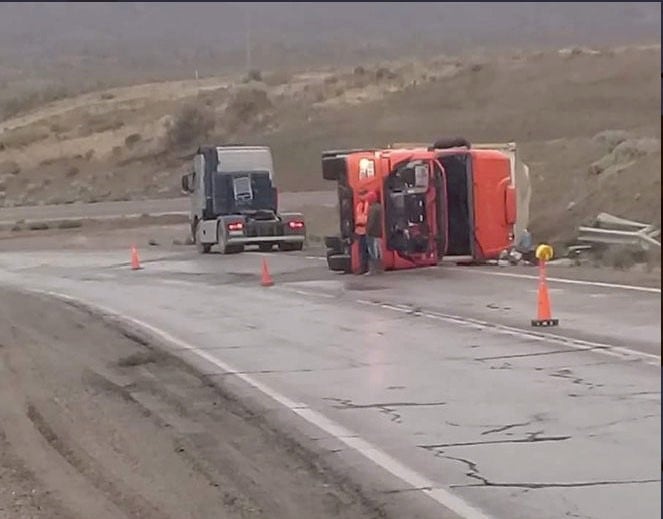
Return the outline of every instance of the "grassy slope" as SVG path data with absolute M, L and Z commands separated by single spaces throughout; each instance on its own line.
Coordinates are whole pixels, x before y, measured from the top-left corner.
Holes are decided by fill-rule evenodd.
M 546 239 L 567 237 L 577 223 L 603 210 L 628 217 L 660 220 L 660 127 L 656 110 L 660 103 L 657 73 L 661 47 L 572 55 L 552 51 L 499 57 L 476 56 L 389 64 L 387 75 L 369 67 L 363 75 L 338 69 L 326 75 L 272 78 L 251 87 L 268 91 L 269 104 L 262 106 L 255 94 L 238 103 L 233 90 L 221 88 L 228 79 L 211 79 L 204 82 L 165 83 L 103 92 L 56 103 L 28 116 L 7 121 L 1 125 L 12 129 L 0 133 L 0 187 L 9 203 L 27 203 L 178 195 L 178 176 L 186 162 L 180 158 L 191 152 L 191 146 L 172 152 L 164 151 L 164 124 L 182 105 L 193 102 L 215 113 L 216 126 L 210 139 L 268 143 L 274 148 L 281 190 L 330 188 L 320 179 L 319 154 L 322 149 L 384 144 L 394 141 L 430 140 L 443 135 L 463 135 L 474 141 L 516 141 L 532 170 L 534 186 L 533 229 Z M 590 165 L 610 152 L 610 146 L 594 137 L 604 130 L 625 130 L 625 138 L 654 137 L 653 151 L 639 153 L 639 141 L 633 141 L 635 151 L 615 159 L 625 168 L 594 175 L 587 172 Z M 141 137 L 131 146 L 124 143 L 134 133 Z M 351 103 L 356 96 L 364 96 L 361 102 Z

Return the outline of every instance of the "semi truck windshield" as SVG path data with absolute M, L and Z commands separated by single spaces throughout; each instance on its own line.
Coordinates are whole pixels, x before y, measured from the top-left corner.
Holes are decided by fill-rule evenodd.
M 214 173 L 213 195 L 214 205 L 216 214 L 232 214 L 238 212 L 270 209 L 276 212 L 276 202 L 275 193 L 269 175 L 267 171 L 251 172 Z

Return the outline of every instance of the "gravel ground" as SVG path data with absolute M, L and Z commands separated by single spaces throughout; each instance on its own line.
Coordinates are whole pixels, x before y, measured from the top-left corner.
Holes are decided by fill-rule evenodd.
M 268 424 L 267 415 L 246 406 L 179 361 L 78 308 L 34 296 L 2 290 L 0 306 L 0 519 L 213 518 L 326 518 L 387 517 L 383 510 L 365 497 L 359 489 L 337 475 L 317 455 Z

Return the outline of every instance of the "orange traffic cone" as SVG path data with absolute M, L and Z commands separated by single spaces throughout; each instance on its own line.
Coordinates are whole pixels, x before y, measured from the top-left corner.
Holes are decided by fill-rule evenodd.
M 539 280 L 537 300 L 537 319 L 531 320 L 531 325 L 535 327 L 544 327 L 557 326 L 560 320 L 552 318 L 545 269 L 545 260 L 541 259 L 539 261 Z
M 131 269 L 134 270 L 140 270 L 141 268 L 138 253 L 136 248 L 135 245 L 132 245 L 131 250 Z
M 261 285 L 264 287 L 269 287 L 274 285 L 274 283 L 268 269 L 267 262 L 265 258 L 263 258 L 262 263 L 262 272 Z

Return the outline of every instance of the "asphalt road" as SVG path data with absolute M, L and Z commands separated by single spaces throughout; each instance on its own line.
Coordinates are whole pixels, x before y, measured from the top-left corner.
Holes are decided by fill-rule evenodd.
M 116 202 L 102 202 L 90 204 L 49 205 L 35 206 L 7 207 L 0 208 L 0 224 L 12 224 L 20 220 L 33 222 L 38 221 L 80 219 L 86 218 L 93 219 L 109 219 L 121 217 L 136 217 L 145 214 L 156 216 L 174 214 L 188 214 L 189 206 L 188 197 L 168 199 L 120 201 Z M 279 201 L 282 210 L 292 210 L 307 205 L 336 205 L 336 191 L 323 191 L 316 192 L 279 193 Z
M 144 329 L 212 376 L 221 378 L 239 392 L 259 398 L 345 467 L 348 475 L 409 499 L 420 517 L 458 517 L 466 519 L 660 518 L 660 291 L 619 288 L 594 284 L 549 283 L 554 312 L 561 322 L 558 329 L 537 331 L 528 326 L 535 310 L 536 281 L 525 277 L 504 277 L 488 269 L 466 270 L 454 267 L 387 274 L 372 278 L 333 275 L 320 258 L 299 254 L 197 255 L 187 247 L 180 252 L 149 250 L 143 255 L 143 271 L 129 271 L 125 252 L 10 252 L 0 254 L 0 282 L 47 292 L 99 306 Z M 265 289 L 259 285 L 260 263 L 266 256 L 276 285 Z

